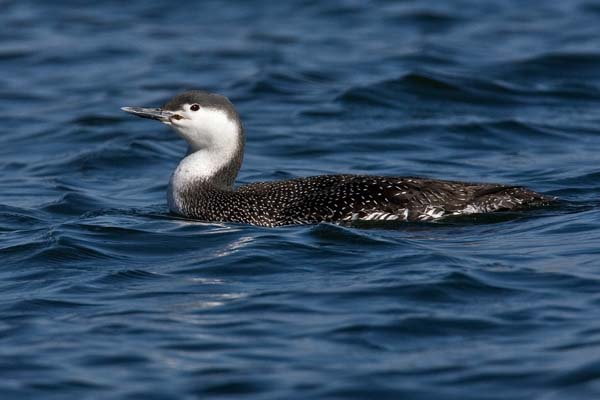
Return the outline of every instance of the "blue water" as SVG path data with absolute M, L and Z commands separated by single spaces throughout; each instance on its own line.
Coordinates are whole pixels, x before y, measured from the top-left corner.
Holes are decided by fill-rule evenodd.
M 545 2 L 455 0 L 440 2 L 395 1 L 165 2 L 0 1 L 0 398 L 186 399 L 215 397 L 265 399 L 600 399 L 600 2 L 580 0 Z M 230 96 L 243 117 L 248 137 L 247 152 L 239 183 L 330 173 L 406 175 L 519 184 L 563 199 L 560 204 L 543 209 L 430 223 L 343 227 L 325 224 L 274 229 L 186 221 L 167 212 L 165 194 L 168 178 L 186 148 L 164 125 L 126 115 L 119 106 L 158 106 L 180 90 L 200 87 Z

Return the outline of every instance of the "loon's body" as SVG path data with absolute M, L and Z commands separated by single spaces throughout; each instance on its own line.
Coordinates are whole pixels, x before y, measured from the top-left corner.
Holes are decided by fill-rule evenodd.
M 411 177 L 395 177 L 352 175 L 325 175 L 281 181 L 250 184 L 234 189 L 234 182 L 242 163 L 245 138 L 240 118 L 230 101 L 223 96 L 200 91 L 192 91 L 177 95 L 162 108 L 123 107 L 124 111 L 146 118 L 156 119 L 172 127 L 189 145 L 188 155 L 179 163 L 169 182 L 168 201 L 170 210 L 179 215 L 204 221 L 246 223 L 263 226 L 272 226 L 365 220 L 430 221 L 446 216 L 522 209 L 549 204 L 553 199 L 522 187 L 483 183 L 471 183 Z

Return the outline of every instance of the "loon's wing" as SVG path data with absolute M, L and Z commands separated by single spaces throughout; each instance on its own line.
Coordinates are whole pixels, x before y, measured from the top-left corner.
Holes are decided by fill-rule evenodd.
M 256 198 L 258 202 L 269 201 L 269 207 L 281 224 L 348 221 L 355 220 L 406 220 L 413 221 L 437 219 L 443 216 L 509 210 L 548 203 L 548 198 L 524 188 L 497 184 L 473 183 L 429 179 L 416 177 L 392 177 L 349 175 L 324 175 L 283 181 L 256 183 L 240 187 L 237 192 Z

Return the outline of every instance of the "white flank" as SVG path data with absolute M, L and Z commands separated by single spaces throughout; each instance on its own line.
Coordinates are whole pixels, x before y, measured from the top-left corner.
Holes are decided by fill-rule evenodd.
M 428 206 L 419 217 L 420 220 L 424 221 L 433 219 L 437 219 L 443 217 L 445 214 L 445 210 L 441 208 L 437 207 Z

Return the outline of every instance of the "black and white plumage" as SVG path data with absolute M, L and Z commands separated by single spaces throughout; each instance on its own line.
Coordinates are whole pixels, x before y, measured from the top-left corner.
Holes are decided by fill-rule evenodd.
M 329 222 L 377 220 L 430 221 L 447 216 L 521 209 L 549 204 L 554 199 L 518 186 L 438 180 L 415 177 L 396 177 L 349 175 L 326 175 L 273 182 L 254 183 L 234 189 L 234 182 L 242 163 L 245 138 L 239 115 L 226 97 L 201 91 L 191 91 L 177 95 L 161 108 L 123 107 L 124 111 L 146 118 L 156 119 L 172 127 L 189 145 L 188 153 L 175 170 L 169 183 L 168 202 L 171 211 L 184 216 L 205 221 L 246 223 L 264 226 L 275 226 Z

